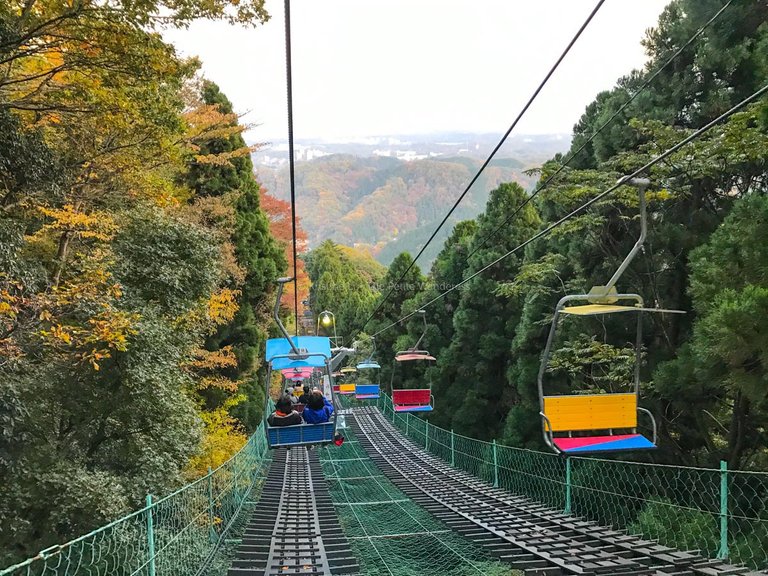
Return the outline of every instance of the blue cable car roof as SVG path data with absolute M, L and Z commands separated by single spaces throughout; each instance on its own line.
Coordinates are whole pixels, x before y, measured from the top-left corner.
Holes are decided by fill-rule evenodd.
M 330 338 L 314 336 L 300 336 L 291 338 L 297 348 L 306 350 L 309 354 L 320 354 L 301 359 L 293 360 L 289 358 L 275 358 L 279 356 L 286 356 L 292 353 L 291 347 L 285 338 L 276 338 L 267 340 L 265 357 L 272 365 L 273 370 L 289 368 L 312 367 L 324 367 L 326 360 L 331 358 L 331 349 Z
M 357 369 L 381 369 L 380 365 L 376 362 L 371 360 L 366 360 L 366 361 L 359 363 L 356 365 Z

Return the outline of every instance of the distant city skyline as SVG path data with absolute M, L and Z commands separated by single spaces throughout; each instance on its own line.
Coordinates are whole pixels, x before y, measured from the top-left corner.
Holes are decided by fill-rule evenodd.
M 364 0 L 291 0 L 294 101 L 294 130 L 296 138 L 332 141 L 375 136 L 452 132 L 503 133 L 591 10 L 595 0 Z M 283 2 L 267 0 L 266 5 L 272 17 L 268 23 L 252 30 L 210 22 L 197 22 L 186 30 L 168 30 L 164 35 L 183 55 L 200 57 L 204 76 L 219 84 L 247 123 L 258 124 L 245 135 L 250 142 L 279 140 L 287 138 Z M 647 59 L 640 43 L 646 29 L 654 25 L 668 0 L 647 0 L 631 3 L 620 0 L 607 1 L 516 129 L 515 134 L 569 134 L 585 108 L 598 92 L 612 88 L 619 77 L 643 66 Z
M 437 159 L 452 158 L 460 156 L 484 160 L 499 141 L 498 134 L 475 134 L 450 132 L 433 135 L 406 135 L 340 139 L 329 141 L 317 138 L 297 138 L 295 142 L 295 157 L 298 162 L 309 161 L 333 154 L 347 154 L 360 157 L 380 156 L 408 161 L 432 158 Z M 564 152 L 570 147 L 570 135 L 530 135 L 518 134 L 511 136 L 495 157 L 499 161 L 509 157 L 521 162 L 523 166 L 534 166 L 560 152 Z M 273 139 L 268 145 L 261 148 L 252 155 L 254 162 L 257 166 L 281 167 L 288 161 L 288 145 L 285 139 Z

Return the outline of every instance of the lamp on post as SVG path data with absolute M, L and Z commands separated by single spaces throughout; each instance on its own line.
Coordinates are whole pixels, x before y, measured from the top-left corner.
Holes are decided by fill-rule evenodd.
M 325 310 L 318 315 L 317 328 L 318 332 L 321 324 L 327 333 L 330 327 L 333 326 L 333 338 L 334 346 L 338 346 L 338 339 L 336 331 L 335 316 L 332 311 Z

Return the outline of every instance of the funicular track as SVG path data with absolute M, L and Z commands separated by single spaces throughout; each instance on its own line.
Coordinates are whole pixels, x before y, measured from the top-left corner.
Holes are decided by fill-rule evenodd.
M 229 572 L 229 576 L 259 576 L 306 575 L 321 576 L 358 574 L 359 566 L 352 554 L 338 521 L 316 451 L 301 447 L 276 450 L 257 506 L 245 530 L 243 538 Z
M 556 510 L 490 485 L 464 472 L 451 467 L 438 458 L 426 452 L 406 438 L 375 407 L 355 408 L 349 421 L 364 448 L 386 476 L 411 498 L 455 530 L 481 545 L 526 575 L 549 575 L 572 574 L 700 576 L 719 575 L 740 576 L 764 574 L 706 559 L 694 553 L 675 550 Z

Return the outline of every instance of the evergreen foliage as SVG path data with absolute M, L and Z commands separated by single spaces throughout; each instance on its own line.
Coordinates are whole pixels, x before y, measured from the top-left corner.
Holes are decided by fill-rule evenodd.
M 147 493 L 163 495 L 229 457 L 245 441 L 244 426 L 233 417 L 237 405 L 244 406 L 243 420 L 252 425 L 259 415 L 246 400 L 268 324 L 263 309 L 284 262 L 258 203 L 258 188 L 236 114 L 216 86 L 196 79 L 197 61 L 181 59 L 154 29 L 161 23 L 183 25 L 200 16 L 257 25 L 268 17 L 260 0 L 232 3 L 212 1 L 77 3 L 11 1 L 0 5 L 0 56 L 5 66 L 0 82 L 0 486 L 0 565 L 6 565 L 83 533 L 141 506 Z
M 310 298 L 311 309 L 316 319 L 326 310 L 332 312 L 335 318 L 335 332 L 338 337 L 347 339 L 346 344 L 351 345 L 349 337 L 357 333 L 372 310 L 376 293 L 372 278 L 360 267 L 354 265 L 347 255 L 347 251 L 330 241 L 325 241 L 306 257 L 306 267 L 311 281 Z M 327 328 L 320 325 L 320 334 L 334 336 L 333 326 Z
M 264 326 L 268 324 L 274 281 L 287 266 L 281 248 L 270 234 L 268 218 L 260 208 L 259 185 L 255 179 L 252 161 L 248 153 L 230 157 L 227 164 L 191 161 L 187 175 L 188 184 L 199 197 L 215 197 L 228 199 L 234 210 L 234 223 L 232 237 L 235 259 L 244 272 L 244 281 L 239 286 L 238 309 L 231 321 L 218 327 L 216 333 L 208 337 L 205 347 L 210 353 L 231 347 L 237 359 L 236 366 L 224 365 L 220 371 L 226 377 L 240 382 L 241 401 L 233 406 L 230 412 L 239 418 L 249 432 L 255 430 L 262 416 L 264 393 L 258 377 L 264 375 L 264 371 L 257 372 L 267 336 Z M 236 132 L 223 137 L 209 139 L 200 146 L 198 156 L 223 155 L 230 156 L 244 150 L 249 150 L 241 134 Z M 215 83 L 206 80 L 202 82 L 201 93 L 203 103 L 227 115 L 233 114 L 232 104 Z M 206 394 L 208 407 L 221 406 L 227 395 L 210 389 Z
M 648 193 L 649 233 L 645 248 L 618 282 L 619 291 L 640 293 L 648 306 L 687 310 L 687 314 L 645 314 L 641 356 L 642 404 L 651 409 L 660 423 L 660 449 L 654 457 L 663 461 L 710 466 L 725 458 L 733 468 L 765 467 L 766 371 L 764 365 L 766 300 L 764 199 L 768 166 L 768 105 L 756 102 L 651 170 Z M 435 382 L 436 411 L 428 417 L 437 424 L 469 436 L 495 438 L 517 446 L 542 447 L 536 378 L 555 304 L 563 295 L 585 292 L 609 279 L 639 235 L 637 191 L 624 185 L 613 194 L 525 250 L 506 259 L 430 306 L 427 345 L 438 357 L 438 367 L 431 372 Z M 377 329 L 422 306 L 444 291 L 429 284 L 455 284 L 590 199 L 766 84 L 765 52 L 768 40 L 768 9 L 745 0 L 737 0 L 692 44 L 515 219 L 482 247 L 479 241 L 497 227 L 526 196 L 509 184 L 492 191 L 485 212 L 475 220 L 476 231 L 464 223 L 457 226 L 432 267 L 425 290 L 389 305 L 377 320 Z M 549 392 L 618 391 L 629 388 L 634 367 L 634 321 L 618 314 L 597 319 L 563 319 L 545 377 Z M 650 57 L 647 66 L 620 79 L 614 89 L 599 94 L 574 128 L 573 152 L 580 146 L 725 3 L 721 1 L 674 0 L 643 42 Z M 403 343 L 422 332 L 414 318 L 379 337 Z M 558 155 L 542 167 L 539 177 L 544 182 L 565 159 Z

